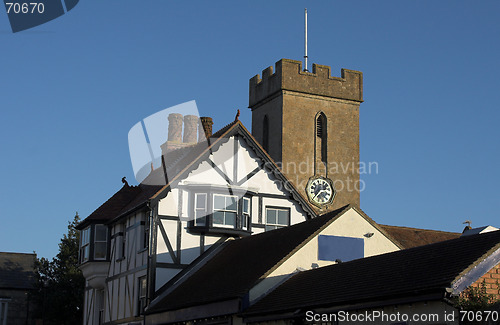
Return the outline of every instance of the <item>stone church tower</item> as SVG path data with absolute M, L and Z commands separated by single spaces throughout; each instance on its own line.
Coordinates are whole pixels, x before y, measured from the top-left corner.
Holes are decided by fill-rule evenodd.
M 258 74 L 249 81 L 249 106 L 252 110 L 252 134 L 275 161 L 279 164 L 286 175 L 300 192 L 319 213 L 335 209 L 350 203 L 359 206 L 360 202 L 359 163 L 359 107 L 362 100 L 362 72 L 342 69 L 341 78 L 330 76 L 330 67 L 314 64 L 312 73 L 303 71 L 301 62 L 285 59 L 276 62 L 276 70 L 273 74 L 273 67 L 269 67 L 262 72 L 262 80 Z M 328 183 L 334 188 L 329 192 Z

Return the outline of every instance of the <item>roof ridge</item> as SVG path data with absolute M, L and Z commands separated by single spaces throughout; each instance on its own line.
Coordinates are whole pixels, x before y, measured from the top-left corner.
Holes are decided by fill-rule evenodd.
M 444 233 L 456 234 L 460 234 L 460 232 L 456 232 L 439 230 L 422 228 L 418 228 L 405 226 L 400 226 L 381 224 L 379 223 L 380 226 L 384 227 L 388 227 L 404 229 L 413 230 L 428 231 Z

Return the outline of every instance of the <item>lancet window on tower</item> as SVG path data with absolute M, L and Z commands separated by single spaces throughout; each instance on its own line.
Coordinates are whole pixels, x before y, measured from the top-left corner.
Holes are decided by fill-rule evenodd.
M 316 149 L 316 155 L 315 159 L 317 163 L 317 171 L 321 173 L 323 170 L 326 174 L 327 162 L 327 121 L 326 117 L 323 112 L 316 116 L 316 135 L 315 139 Z
M 262 145 L 266 152 L 269 152 L 269 125 L 268 116 L 266 115 L 264 116 L 263 125 L 263 132 Z

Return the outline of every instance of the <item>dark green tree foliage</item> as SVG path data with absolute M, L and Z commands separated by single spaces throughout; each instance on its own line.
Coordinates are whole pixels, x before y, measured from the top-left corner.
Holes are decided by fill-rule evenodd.
M 80 220 L 77 213 L 74 220 L 68 224 L 68 233 L 64 234 L 59 245 L 59 253 L 50 261 L 43 257 L 37 260 L 35 265 L 37 281 L 36 284 L 37 288 L 34 299 L 38 307 L 36 311 L 37 318 L 42 319 L 45 325 L 83 324 L 83 302 L 85 281 L 81 272 L 78 268 L 79 231 L 75 229 Z

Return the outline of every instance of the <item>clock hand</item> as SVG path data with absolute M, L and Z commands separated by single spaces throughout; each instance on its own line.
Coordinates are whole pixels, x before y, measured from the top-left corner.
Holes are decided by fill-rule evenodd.
M 320 190 L 313 198 L 313 200 L 320 194 L 323 192 L 324 192 L 324 190 Z

